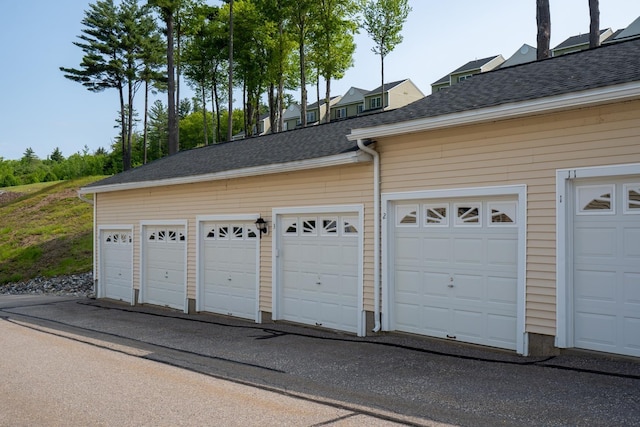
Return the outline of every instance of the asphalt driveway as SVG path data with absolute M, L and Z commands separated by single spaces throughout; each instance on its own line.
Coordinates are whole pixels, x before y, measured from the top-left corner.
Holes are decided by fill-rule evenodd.
M 394 423 L 424 425 L 439 423 L 458 425 L 549 425 L 622 426 L 640 425 L 640 360 L 574 352 L 550 358 L 524 358 L 511 353 L 419 337 L 392 334 L 363 338 L 283 323 L 258 324 L 222 316 L 204 314 L 190 315 L 153 307 L 133 307 L 101 300 L 44 296 L 0 296 L 0 332 L 21 328 L 74 343 L 71 355 L 88 346 L 153 364 L 153 377 L 163 370 L 177 369 L 211 379 L 224 380 L 257 390 L 346 412 L 333 418 L 329 415 L 317 421 L 299 420 L 295 425 L 353 425 L 357 417 L 369 417 L 356 424 Z M 119 378 L 117 364 L 94 367 L 104 382 Z M 263 418 L 261 425 L 275 425 L 284 420 L 286 412 L 281 412 L 282 418 Z M 246 403 L 233 409 L 239 416 L 254 409 Z M 184 407 L 185 424 L 190 426 L 188 400 L 176 410 Z M 0 381 L 7 371 L 6 360 L 0 360 Z M 132 387 L 141 380 L 131 377 Z

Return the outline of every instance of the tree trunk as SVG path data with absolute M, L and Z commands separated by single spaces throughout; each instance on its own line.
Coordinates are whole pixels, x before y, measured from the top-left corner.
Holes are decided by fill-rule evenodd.
M 330 94 L 331 88 L 331 79 L 329 76 L 326 81 L 325 103 L 325 122 L 328 123 L 330 122 L 330 116 L 331 108 L 330 104 L 331 98 Z
M 147 79 L 145 82 L 145 93 L 144 108 L 143 131 L 143 164 L 146 164 L 148 161 L 148 146 L 147 148 L 148 140 L 148 94 L 149 90 L 148 89 L 149 83 Z
M 126 171 L 131 168 L 131 164 L 130 159 L 128 159 L 126 140 L 126 131 L 125 108 L 124 95 L 124 91 L 121 82 L 118 88 L 120 104 L 120 111 L 121 133 L 122 159 L 123 165 L 123 170 Z
M 600 46 L 600 32 L 599 25 L 600 27 L 599 10 L 599 0 L 589 0 L 590 24 L 589 47 L 592 48 Z
M 229 78 L 229 91 L 228 114 L 228 123 L 227 140 L 230 141 L 232 140 L 232 131 L 233 119 L 232 115 L 233 111 L 233 0 L 230 0 L 229 3 L 230 12 L 229 23 L 229 72 L 228 70 Z
M 381 93 L 380 91 L 381 97 L 381 104 L 382 110 L 383 112 L 385 108 L 385 104 L 384 93 L 385 93 L 384 86 L 384 57 L 381 53 L 380 58 L 381 56 Z
M 306 77 L 306 61 L 304 49 L 304 40 L 303 31 L 301 31 L 301 35 L 299 41 L 300 68 L 300 74 L 301 96 L 301 124 L 304 128 L 307 124 L 307 100 Z
M 277 123 L 276 125 L 277 116 L 276 116 L 278 108 L 278 97 L 275 92 L 276 91 L 274 83 L 270 83 L 269 86 L 268 93 L 269 115 L 269 119 L 271 127 L 270 133 L 275 133 L 276 131 Z M 264 130 L 266 134 L 266 126 Z
M 208 130 L 207 126 L 206 107 L 206 89 L 203 81 L 201 92 L 202 102 L 203 125 L 204 141 L 204 146 L 208 145 Z
M 551 22 L 550 13 L 549 0 L 536 0 L 537 24 L 537 60 L 539 60 L 551 57 L 550 46 Z
M 214 103 L 216 112 L 216 120 L 215 127 L 216 131 L 215 135 L 215 142 L 221 142 L 222 138 L 220 126 L 221 124 L 221 120 L 219 100 L 217 85 L 217 80 L 215 77 L 217 69 L 213 72 L 212 85 L 212 102 Z
M 167 66 L 168 102 L 168 145 L 169 155 L 177 154 L 179 147 L 177 129 L 177 112 L 175 95 L 176 95 L 174 61 L 174 39 L 173 16 L 173 12 L 169 11 L 166 16 L 167 32 Z
M 130 79 L 128 82 L 128 99 L 127 114 L 128 118 L 127 127 L 127 158 L 128 168 L 131 168 L 132 158 L 132 145 L 133 123 L 133 105 L 134 93 L 133 84 Z

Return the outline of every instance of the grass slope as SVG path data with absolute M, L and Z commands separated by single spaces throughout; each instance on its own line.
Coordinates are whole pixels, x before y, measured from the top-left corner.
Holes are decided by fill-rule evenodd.
M 87 177 L 75 180 L 15 187 L 0 188 L 0 209 L 0 284 L 31 279 L 37 276 L 51 277 L 64 274 L 84 273 L 92 269 L 93 227 L 93 205 L 78 199 L 77 189 L 103 177 Z

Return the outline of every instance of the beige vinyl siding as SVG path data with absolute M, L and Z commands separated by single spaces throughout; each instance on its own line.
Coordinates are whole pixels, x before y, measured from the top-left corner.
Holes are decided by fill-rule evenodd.
M 527 212 L 526 331 L 555 336 L 556 239 L 555 226 L 555 174 L 558 169 L 640 162 L 640 116 L 640 100 L 618 104 L 499 122 L 445 129 L 381 139 L 375 144 L 381 155 L 382 192 L 395 192 L 505 185 L 526 184 L 528 200 Z
M 271 230 L 272 222 L 271 212 L 273 208 L 364 204 L 366 239 L 365 240 L 364 267 L 365 296 L 364 305 L 366 310 L 373 311 L 373 260 L 372 243 L 369 237 L 373 234 L 372 177 L 372 163 L 326 168 L 305 171 L 200 183 L 169 186 L 97 194 L 97 224 L 134 224 L 134 288 L 140 289 L 140 221 L 151 220 L 188 220 L 187 269 L 187 298 L 195 298 L 196 274 L 196 216 L 203 215 L 259 214 L 267 220 Z M 260 243 L 261 268 L 260 273 L 260 310 L 271 312 L 272 250 L 272 230 L 269 234 L 263 237 Z

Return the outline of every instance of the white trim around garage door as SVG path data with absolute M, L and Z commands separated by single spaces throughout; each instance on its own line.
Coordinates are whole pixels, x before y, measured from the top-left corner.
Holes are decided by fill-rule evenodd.
M 204 215 L 196 217 L 196 250 L 198 255 L 196 257 L 196 311 L 202 311 L 201 293 L 202 289 L 201 264 L 202 244 L 201 235 L 203 223 L 211 221 L 223 222 L 246 221 L 254 222 L 261 216 L 258 214 L 238 214 L 234 215 Z M 255 319 L 256 323 L 261 323 L 261 314 L 259 309 L 260 299 L 259 285 L 260 281 L 260 235 L 256 241 L 256 282 L 255 287 L 256 291 L 255 298 L 256 303 L 255 314 Z
M 99 266 L 98 270 L 99 278 L 97 284 L 96 294 L 98 298 L 104 298 L 106 294 L 104 279 L 104 260 L 102 250 L 102 233 L 105 231 L 126 230 L 133 235 L 134 230 L 134 226 L 130 224 L 122 225 L 99 225 L 97 229 L 97 237 L 94 243 L 98 249 L 98 260 Z M 135 305 L 135 292 L 133 286 L 133 244 L 131 244 L 130 262 L 131 268 L 131 275 L 130 279 L 131 285 L 131 295 L 129 301 L 131 305 Z
M 574 347 L 573 324 L 573 308 L 572 275 L 573 267 L 572 234 L 572 201 L 573 189 L 572 180 L 584 178 L 613 178 L 628 175 L 640 175 L 640 164 L 629 164 L 556 170 L 556 279 L 557 285 L 556 296 L 557 322 L 556 341 L 555 345 L 560 348 L 567 348 Z
M 526 302 L 526 225 L 527 189 L 526 185 L 511 185 L 506 186 L 467 188 L 386 193 L 382 195 L 382 288 L 383 302 L 382 306 L 383 322 L 383 330 L 391 330 L 391 315 L 392 309 L 390 296 L 390 283 L 393 260 L 391 260 L 390 239 L 392 235 L 390 228 L 394 226 L 388 220 L 394 202 L 405 200 L 443 199 L 500 196 L 517 196 L 518 207 L 517 212 L 518 234 L 517 284 L 516 325 L 516 350 L 518 354 L 528 355 L 528 343 L 525 330 Z
M 364 254 L 364 205 L 331 205 L 329 206 L 312 206 L 281 208 L 274 208 L 272 211 L 272 249 L 272 316 L 273 320 L 277 320 L 282 317 L 281 308 L 278 303 L 278 297 L 280 296 L 281 280 L 278 273 L 279 269 L 278 250 L 280 243 L 281 234 L 276 226 L 281 216 L 286 215 L 291 215 L 349 213 L 357 214 L 358 220 L 358 256 L 358 270 L 357 311 L 359 314 L 357 320 L 357 336 L 365 336 L 365 316 L 363 299 L 364 293 L 364 270 L 363 266 Z
M 187 264 L 188 240 L 188 220 L 140 220 L 139 246 L 140 262 L 139 261 L 140 275 L 140 285 L 139 294 L 140 301 L 144 303 L 145 300 L 144 295 L 145 271 L 145 255 L 144 251 L 145 235 L 145 226 L 183 226 L 185 231 L 185 247 L 183 263 L 184 261 L 184 307 L 183 309 L 184 313 L 188 313 L 187 282 L 187 275 L 188 271 Z

